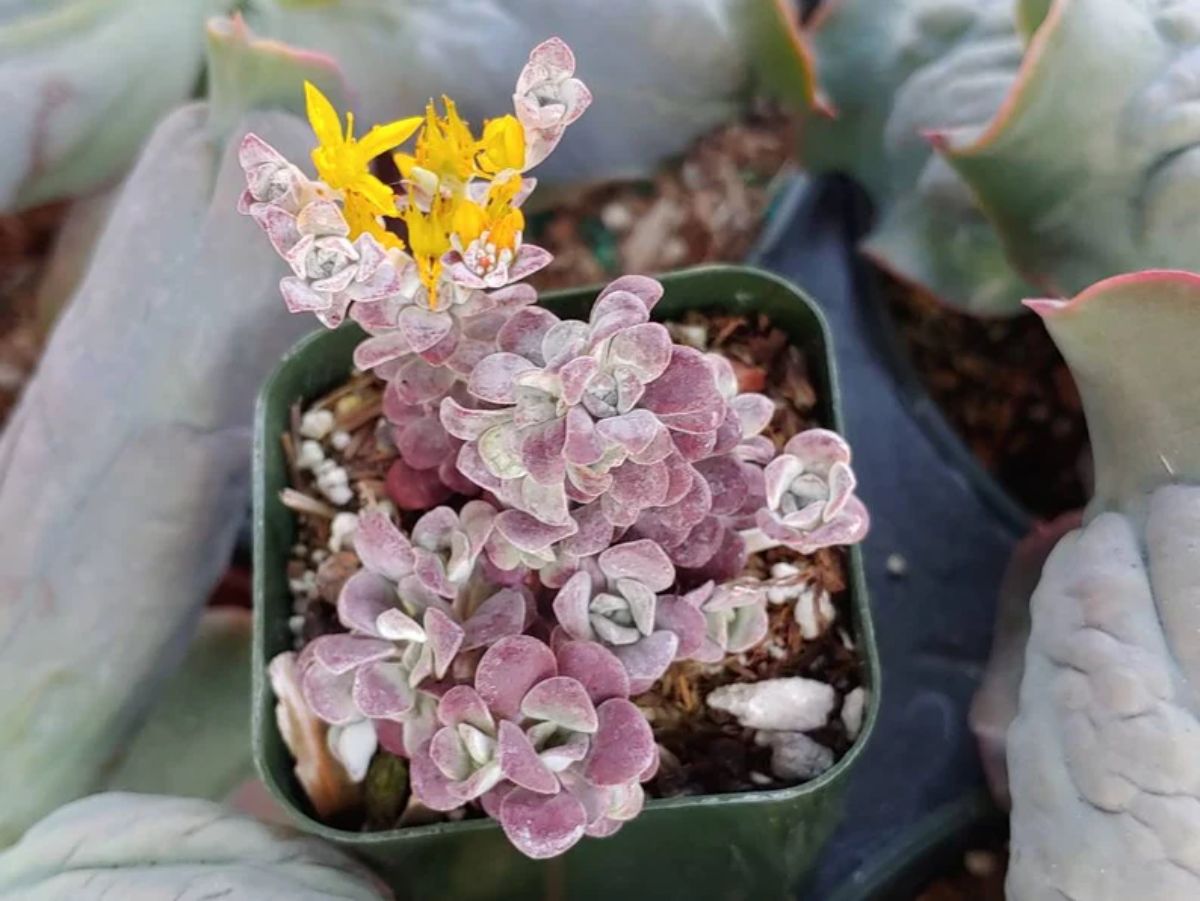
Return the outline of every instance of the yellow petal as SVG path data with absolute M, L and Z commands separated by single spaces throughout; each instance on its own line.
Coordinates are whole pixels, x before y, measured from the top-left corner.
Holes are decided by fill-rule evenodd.
M 395 194 L 392 188 L 374 176 L 364 172 L 354 179 L 353 190 L 364 196 L 376 209 L 381 215 L 396 216 L 395 199 Z
M 470 201 L 462 201 L 455 211 L 453 221 L 453 232 L 458 235 L 462 243 L 466 245 L 478 238 L 487 225 L 487 221 L 484 211 L 477 205 Z
M 486 122 L 481 142 L 482 150 L 479 161 L 480 168 L 486 173 L 494 174 L 507 169 L 513 169 L 519 171 L 524 168 L 525 154 L 524 131 L 518 120 L 511 114 Z
M 312 82 L 305 81 L 306 106 L 310 124 L 318 140 L 322 145 L 335 146 L 343 142 L 340 117 L 331 103 L 319 89 Z
M 424 121 L 420 115 L 373 127 L 358 143 L 358 147 L 367 159 L 372 159 L 400 145 L 413 135 Z

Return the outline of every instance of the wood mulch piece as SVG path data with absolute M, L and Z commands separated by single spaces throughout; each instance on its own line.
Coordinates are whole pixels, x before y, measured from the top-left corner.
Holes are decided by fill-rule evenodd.
M 42 342 L 36 308 L 37 286 L 56 234 L 65 217 L 66 204 L 51 204 L 12 215 L 0 216 L 0 429 L 6 420 L 39 358 Z
M 886 299 L 918 378 L 977 459 L 1017 501 L 1036 516 L 1047 519 L 1083 506 L 1088 496 L 1088 436 L 1081 403 L 1072 375 L 1038 317 L 1024 314 L 1010 319 L 984 320 L 958 312 L 881 274 Z
M 617 182 L 573 191 L 550 211 L 530 216 L 528 239 L 554 253 L 554 262 L 529 280 L 541 291 L 605 281 L 627 272 L 656 273 L 707 262 L 733 262 L 742 260 L 757 238 L 774 194 L 794 169 L 791 154 L 795 131 L 795 122 L 771 107 L 762 107 L 742 120 L 720 127 L 697 141 L 682 158 L 669 164 L 652 180 Z

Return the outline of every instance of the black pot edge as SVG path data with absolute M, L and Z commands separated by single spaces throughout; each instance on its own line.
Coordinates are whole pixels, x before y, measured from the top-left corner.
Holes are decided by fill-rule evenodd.
M 983 790 L 967 794 L 938 808 L 882 848 L 875 856 L 874 862 L 827 897 L 824 901 L 911 901 L 920 889 L 952 867 L 974 843 L 996 841 L 1007 833 L 1007 817 L 996 808 L 987 792 Z

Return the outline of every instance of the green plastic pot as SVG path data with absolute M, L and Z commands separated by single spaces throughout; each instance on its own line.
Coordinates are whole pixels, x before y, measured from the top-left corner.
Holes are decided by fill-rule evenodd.
M 353 348 L 363 336 L 354 326 L 305 338 L 282 362 L 259 396 L 254 485 L 255 636 L 253 737 L 256 762 L 265 783 L 303 829 L 362 856 L 388 881 L 400 899 L 456 899 L 617 898 L 762 899 L 789 897 L 838 822 L 846 780 L 872 729 L 879 705 L 880 675 L 859 549 L 850 552 L 850 596 L 855 636 L 862 656 L 871 699 L 860 737 L 853 748 L 820 778 L 796 787 L 772 791 L 654 800 L 616 835 L 602 840 L 585 839 L 558 859 L 535 863 L 512 849 L 496 824 L 485 819 L 363 834 L 341 830 L 317 822 L 292 772 L 293 762 L 275 725 L 274 697 L 264 671 L 270 658 L 292 646 L 287 621 L 292 608 L 284 570 L 296 531 L 293 516 L 277 499 L 287 480 L 280 439 L 294 401 L 317 398 L 347 379 Z M 666 294 L 655 310 L 656 317 L 670 319 L 692 310 L 764 314 L 806 354 L 817 377 L 822 422 L 840 430 L 839 400 L 826 325 L 815 305 L 792 285 L 750 267 L 701 267 L 663 277 Z M 585 317 L 597 289 L 580 289 L 547 295 L 542 303 L 561 315 Z

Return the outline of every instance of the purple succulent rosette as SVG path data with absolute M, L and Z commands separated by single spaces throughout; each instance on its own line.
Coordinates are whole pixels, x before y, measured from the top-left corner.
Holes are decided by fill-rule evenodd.
M 764 473 L 766 506 L 757 513 L 757 526 L 768 539 L 808 555 L 823 547 L 856 543 L 866 535 L 869 527 L 869 515 L 864 505 L 854 494 L 856 479 L 851 468 L 851 448 L 838 433 L 823 429 L 810 429 L 791 438 L 780 455 L 766 466 Z
M 457 685 L 441 697 L 436 714 L 440 728 L 412 756 L 412 787 L 417 800 L 435 810 L 452 810 L 476 798 L 500 823 L 515 847 L 538 860 L 563 853 L 585 835 L 610 835 L 639 812 L 645 799 L 641 785 L 657 768 L 657 748 L 647 720 L 628 699 L 630 685 L 620 661 L 601 646 L 587 642 L 565 642 L 556 653 L 536 638 L 522 634 L 497 641 L 479 661 L 473 686 Z

